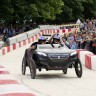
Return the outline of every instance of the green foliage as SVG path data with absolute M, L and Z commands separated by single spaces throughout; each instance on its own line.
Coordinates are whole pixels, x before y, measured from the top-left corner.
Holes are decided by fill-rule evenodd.
M 26 22 L 35 21 L 38 23 L 39 22 L 45 21 L 53 23 L 57 22 L 58 23 L 66 22 L 75 21 L 79 18 L 82 20 L 84 18 L 88 18 L 88 17 L 90 18 L 94 16 L 96 16 L 96 0 L 0 0 L 0 23 L 9 23 L 7 24 L 14 23 L 12 24 L 18 23 L 22 24 Z
M 28 21 L 40 18 L 42 18 L 42 20 L 46 20 L 48 19 L 52 20 L 56 18 L 56 14 L 60 14 L 62 11 L 61 9 L 64 4 L 63 4 L 62 0 L 2 0 L 2 1 L 0 0 L 0 20 L 3 20 L 8 23 L 11 23 L 16 24 L 14 23 L 19 22 L 20 24 L 24 23 L 24 21 L 28 22 Z
M 65 22 L 72 22 L 70 21 L 74 22 L 75 20 L 75 23 L 78 18 L 82 20 L 85 19 L 89 18 L 96 17 L 96 0 L 62 0 L 64 3 L 64 5 L 62 9 L 63 13 L 62 11 L 61 15 L 57 15 L 57 17 L 55 21 L 56 23 L 56 21 L 60 23 Z
M 96 0 L 85 0 L 87 1 L 83 3 L 84 9 L 83 13 L 85 17 L 86 18 L 90 17 L 88 18 L 95 17 L 96 17 Z

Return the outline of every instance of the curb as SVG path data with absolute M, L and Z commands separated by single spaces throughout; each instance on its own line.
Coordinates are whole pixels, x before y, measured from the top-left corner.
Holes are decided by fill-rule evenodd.
M 82 64 L 87 68 L 92 70 L 96 70 L 96 55 L 95 55 L 91 52 L 81 49 L 78 49 L 77 51 L 79 59 L 80 59 Z
M 7 72 L 3 66 L 0 66 L 0 96 L 35 96 L 30 89 L 25 86 L 22 84 L 16 81 L 11 75 L 8 71 Z

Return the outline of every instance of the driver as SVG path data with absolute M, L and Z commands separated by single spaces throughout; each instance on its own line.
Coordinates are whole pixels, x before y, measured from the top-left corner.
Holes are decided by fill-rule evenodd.
M 43 36 L 41 36 L 38 40 L 38 42 L 34 42 L 30 47 L 31 48 L 26 49 L 25 54 L 25 56 L 29 57 L 27 58 L 32 58 L 32 52 L 36 49 L 38 44 L 46 44 L 46 38 Z
M 49 39 L 48 43 L 51 44 L 60 44 L 61 43 L 60 40 L 60 35 L 59 34 L 55 34 Z
M 46 44 L 46 38 L 43 36 L 41 36 L 38 40 L 38 42 L 34 42 L 30 47 L 30 49 L 36 49 L 38 44 Z

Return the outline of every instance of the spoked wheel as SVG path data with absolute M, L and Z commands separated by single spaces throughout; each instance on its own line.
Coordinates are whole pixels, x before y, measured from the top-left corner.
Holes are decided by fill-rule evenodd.
M 22 75 L 25 75 L 26 71 L 26 59 L 27 58 L 23 57 L 22 64 Z
M 36 75 L 36 67 L 35 63 L 33 59 L 29 59 L 28 62 L 29 60 L 29 65 L 31 77 L 33 79 L 35 79 Z
M 74 66 L 75 68 L 76 75 L 80 78 L 82 77 L 82 65 L 79 59 L 77 60 L 79 61 L 76 61 Z
M 67 69 L 63 69 L 65 70 L 62 70 L 64 74 L 67 74 Z

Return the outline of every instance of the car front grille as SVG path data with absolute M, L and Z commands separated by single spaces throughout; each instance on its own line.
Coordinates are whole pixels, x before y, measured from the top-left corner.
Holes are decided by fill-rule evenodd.
M 69 56 L 69 54 L 48 54 L 49 58 L 52 59 L 67 59 Z

